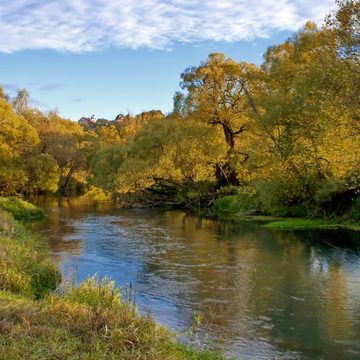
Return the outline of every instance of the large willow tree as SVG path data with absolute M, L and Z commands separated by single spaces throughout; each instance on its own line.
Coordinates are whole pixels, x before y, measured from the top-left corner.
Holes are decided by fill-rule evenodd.
M 238 170 L 248 159 L 248 154 L 246 148 L 246 132 L 250 131 L 254 123 L 253 119 L 257 112 L 253 96 L 257 93 L 259 70 L 255 65 L 244 63 L 238 63 L 220 53 L 214 53 L 209 55 L 208 59 L 196 67 L 189 68 L 182 73 L 182 88 L 188 91 L 182 102 L 182 110 L 184 115 L 221 129 L 223 133 L 223 138 L 229 147 L 228 160 L 224 165 L 217 164 L 217 175 L 219 185 L 237 185 L 239 181 Z M 179 99 L 181 95 L 177 94 L 175 99 Z

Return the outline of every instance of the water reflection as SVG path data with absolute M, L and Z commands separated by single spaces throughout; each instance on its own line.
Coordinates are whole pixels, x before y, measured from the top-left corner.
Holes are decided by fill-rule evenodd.
M 207 340 L 211 338 L 211 345 L 244 358 L 269 359 L 276 355 L 283 359 L 360 359 L 360 252 L 355 248 L 339 248 L 339 243 L 359 241 L 353 237 L 360 235 L 331 231 L 293 233 L 269 231 L 251 222 L 232 224 L 197 218 L 181 212 L 153 210 L 123 210 L 110 203 L 91 205 L 62 202 L 47 204 L 47 216 L 45 220 L 31 226 L 47 236 L 55 259 L 59 262 L 64 272 L 74 272 L 77 283 L 92 274 L 109 275 L 120 285 L 131 282 L 136 288 L 136 300 L 141 311 L 150 311 L 157 320 L 177 330 L 184 330 L 191 326 L 194 313 L 203 314 Z

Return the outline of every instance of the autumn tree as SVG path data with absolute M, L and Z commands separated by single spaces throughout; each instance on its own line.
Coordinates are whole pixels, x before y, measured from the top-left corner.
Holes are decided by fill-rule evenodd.
M 24 157 L 34 149 L 39 143 L 39 139 L 35 130 L 22 118 L 15 114 L 11 106 L 4 97 L 0 97 L 0 194 L 5 195 L 14 194 L 19 191 L 23 190 L 28 179 L 26 170 L 24 166 Z
M 239 183 L 234 163 L 244 164 L 248 158 L 248 153 L 242 143 L 243 134 L 251 129 L 253 122 L 253 117 L 257 112 L 254 100 L 259 69 L 254 65 L 236 62 L 219 53 L 214 53 L 209 55 L 208 59 L 197 67 L 190 67 L 182 73 L 182 88 L 188 91 L 186 97 L 182 97 L 178 92 L 175 96 L 175 112 L 185 112 L 193 118 L 219 128 L 222 130 L 224 139 L 229 148 L 228 161 L 223 167 L 218 163 L 217 170 L 219 185 L 230 184 L 235 185 Z
M 85 181 L 87 174 L 87 165 L 88 157 L 92 155 L 93 139 L 95 135 L 93 133 L 84 131 L 83 127 L 73 121 L 61 118 L 56 112 L 51 112 L 44 114 L 40 111 L 36 109 L 28 109 L 21 114 L 35 127 L 39 135 L 41 141 L 40 146 L 40 153 L 49 155 L 56 160 L 57 165 L 59 169 L 59 191 L 63 194 L 70 194 L 79 191 Z
M 282 44 L 269 48 L 266 54 L 263 69 L 266 76 L 265 89 L 261 102 L 263 112 L 257 120 L 260 130 L 257 142 L 263 148 L 263 152 L 255 152 L 253 158 L 259 168 L 258 176 L 262 178 L 262 188 L 287 207 L 298 204 L 312 204 L 330 201 L 333 195 L 346 192 L 346 179 L 354 168 L 358 168 L 360 156 L 359 136 L 352 124 L 358 108 L 343 99 L 354 95 L 354 82 L 345 80 L 350 78 L 349 66 L 345 66 L 339 47 L 338 38 L 331 28 L 318 29 L 314 23 L 307 23 L 304 28 L 292 38 Z M 271 189 L 264 183 L 277 185 Z
M 17 93 L 15 98 L 13 99 L 12 104 L 14 111 L 18 114 L 20 114 L 28 108 L 29 102 L 29 94 L 28 90 L 24 88 L 25 89 L 21 89 L 17 90 Z
M 336 81 L 332 87 L 338 107 L 339 106 L 351 116 L 351 126 L 360 132 L 360 36 L 360 0 L 343 0 L 337 1 L 338 9 L 326 18 L 324 29 L 328 31 L 336 41 L 334 43 L 334 47 L 337 53 L 337 58 Z
M 55 161 L 51 157 L 38 155 L 38 148 L 40 144 L 40 140 L 37 131 L 23 117 L 16 114 L 13 110 L 11 104 L 7 102 L 5 98 L 0 96 L 0 194 L 5 195 L 9 195 L 19 193 L 32 193 L 48 191 L 52 192 L 57 190 L 57 166 Z

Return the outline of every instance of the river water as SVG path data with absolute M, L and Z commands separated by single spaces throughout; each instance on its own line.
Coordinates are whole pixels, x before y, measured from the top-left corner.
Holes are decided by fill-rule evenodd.
M 66 277 L 71 277 L 77 283 L 94 274 L 110 277 L 128 293 L 130 286 L 135 290 L 135 301 L 141 313 L 150 313 L 159 322 L 176 331 L 185 332 L 194 324 L 194 316 L 202 319 L 199 327 L 193 336 L 195 343 L 221 350 L 226 354 L 245 359 L 360 359 L 360 246 L 360 233 L 333 230 L 292 232 L 270 231 L 253 222 L 229 223 L 199 218 L 180 211 L 122 209 L 112 203 L 101 203 L 89 205 L 60 200 L 42 204 L 46 211 L 46 219 L 28 226 L 48 238 L 53 257 Z

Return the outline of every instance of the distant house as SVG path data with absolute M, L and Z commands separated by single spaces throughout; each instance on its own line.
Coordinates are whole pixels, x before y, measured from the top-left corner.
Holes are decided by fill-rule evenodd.
M 77 122 L 81 125 L 91 125 L 95 124 L 95 118 L 93 117 L 84 117 L 84 116 Z
M 96 120 L 96 125 L 103 126 L 109 126 L 111 124 L 109 120 L 102 118 L 100 118 Z
M 127 121 L 128 119 L 129 121 L 130 115 L 128 114 L 126 115 L 122 114 L 118 114 L 115 119 L 114 122 L 118 124 L 121 124 Z
M 143 124 L 149 121 L 164 118 L 164 114 L 159 110 L 152 110 L 150 111 L 146 111 L 134 116 L 121 114 L 122 113 L 118 114 L 114 120 L 108 120 L 104 118 L 95 119 L 94 114 L 90 117 L 83 117 L 77 121 L 78 123 L 88 129 L 96 130 L 97 127 L 115 125 L 119 130 L 122 126 L 130 121 L 132 121 L 137 124 Z

